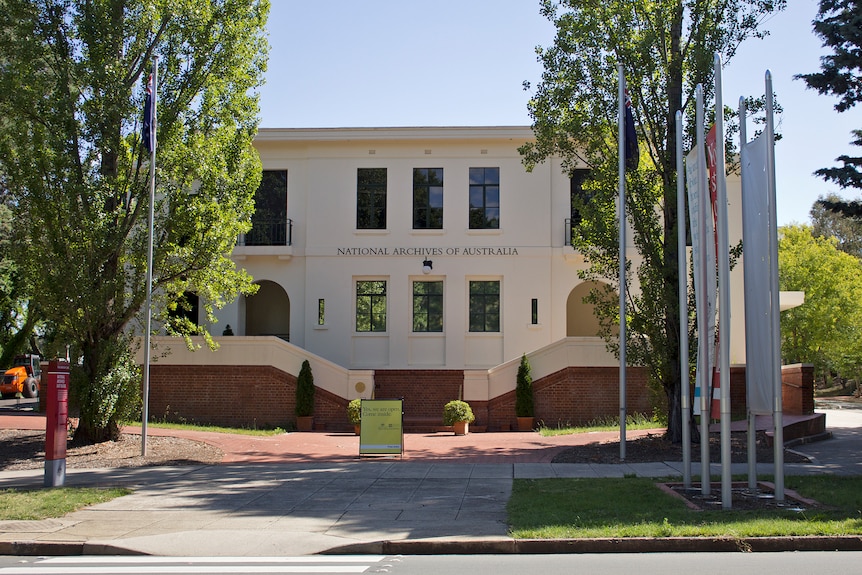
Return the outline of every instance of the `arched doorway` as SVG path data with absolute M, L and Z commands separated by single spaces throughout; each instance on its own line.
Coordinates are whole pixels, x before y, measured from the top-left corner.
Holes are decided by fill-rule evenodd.
M 266 280 L 258 282 L 259 288 L 257 293 L 246 298 L 245 305 L 245 334 L 249 336 L 275 335 L 289 342 L 290 336 L 290 301 L 286 292 L 279 284 Z
M 584 298 L 589 295 L 592 290 L 597 288 L 603 291 L 608 298 L 618 301 L 618 295 L 609 285 L 600 282 L 588 281 L 580 284 L 572 289 L 567 299 L 566 311 L 567 315 L 566 337 L 598 337 L 600 328 L 599 321 L 594 312 L 594 304 L 584 302 Z M 618 333 L 618 328 L 614 328 L 614 333 Z

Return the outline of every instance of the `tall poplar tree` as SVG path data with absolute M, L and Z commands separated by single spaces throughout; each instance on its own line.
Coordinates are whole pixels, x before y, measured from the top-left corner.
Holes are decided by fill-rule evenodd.
M 727 62 L 744 39 L 763 36 L 760 26 L 765 18 L 786 6 L 784 0 L 637 0 L 615 1 L 589 0 L 543 0 L 540 10 L 558 29 L 553 46 L 536 49 L 545 71 L 529 104 L 536 140 L 521 149 L 527 169 L 552 156 L 561 156 L 563 170 L 590 169 L 590 178 L 583 186 L 585 194 L 573 201 L 581 222 L 573 228 L 573 245 L 585 255 L 590 267 L 581 275 L 585 279 L 598 279 L 619 290 L 617 226 L 614 203 L 617 192 L 617 63 L 624 64 L 626 80 L 633 102 L 641 157 L 638 169 L 627 176 L 627 214 L 642 264 L 630 271 L 627 283 L 637 280 L 637 290 L 627 290 L 627 357 L 630 364 L 649 366 L 651 381 L 665 390 L 668 406 L 668 435 L 672 441 L 681 441 L 680 362 L 678 276 L 675 112 L 682 109 L 692 117 L 695 85 L 704 84 L 707 102 L 711 101 L 714 53 L 720 53 Z M 596 292 L 592 296 L 610 348 L 618 352 L 612 327 L 618 320 L 618 309 L 607 295 Z
M 82 358 L 80 368 L 73 368 L 73 391 L 80 405 L 81 421 L 75 437 L 98 441 L 118 436 L 119 421 L 133 412 L 140 382 L 131 347 L 133 328 L 141 329 L 140 314 L 146 295 L 149 188 L 149 154 L 142 145 L 141 126 L 145 87 L 154 56 L 159 55 L 157 182 L 153 255 L 154 311 L 164 320 L 194 292 L 211 321 L 214 308 L 253 288 L 250 277 L 229 259 L 238 234 L 249 229 L 253 198 L 262 170 L 252 144 L 258 121 L 257 87 L 261 84 L 266 61 L 265 24 L 269 6 L 268 0 L 3 0 L 0 23 L 0 172 L 15 212 L 16 263 L 32 285 L 31 298 Z M 205 327 L 175 320 L 167 324 L 186 334 Z

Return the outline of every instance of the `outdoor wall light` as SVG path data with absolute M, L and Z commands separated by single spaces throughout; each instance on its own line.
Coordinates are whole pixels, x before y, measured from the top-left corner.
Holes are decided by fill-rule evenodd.
M 424 274 L 428 274 L 432 271 L 433 267 L 433 263 L 431 260 L 425 259 L 422 265 L 423 265 L 422 270 Z

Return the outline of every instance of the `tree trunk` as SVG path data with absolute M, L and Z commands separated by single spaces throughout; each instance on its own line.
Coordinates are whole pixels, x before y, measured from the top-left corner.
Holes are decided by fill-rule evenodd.
M 680 333 L 681 314 L 679 307 L 679 269 L 678 233 L 683 233 L 680 221 L 685 222 L 684 215 L 678 213 L 676 179 L 683 176 L 676 173 L 676 112 L 682 105 L 683 66 L 680 43 L 683 23 L 683 8 L 681 2 L 671 25 L 671 51 L 668 74 L 667 95 L 668 108 L 666 116 L 667 122 L 667 146 L 664 152 L 661 169 L 664 189 L 663 222 L 664 257 L 662 262 L 665 285 L 664 297 L 666 354 L 664 359 L 666 363 L 661 367 L 664 373 L 663 383 L 668 399 L 668 435 L 672 442 L 680 442 L 682 438 L 681 406 Z

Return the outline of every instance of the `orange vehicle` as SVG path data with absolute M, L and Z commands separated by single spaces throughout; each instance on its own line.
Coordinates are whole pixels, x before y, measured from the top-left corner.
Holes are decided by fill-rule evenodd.
M 39 394 L 41 377 L 40 356 L 32 354 L 19 355 L 15 357 L 13 367 L 6 370 L 0 382 L 0 392 L 3 398 L 14 397 L 17 393 L 21 393 L 25 398 L 36 398 Z

